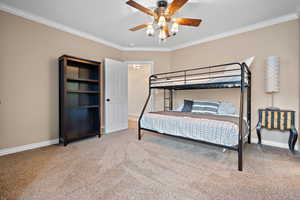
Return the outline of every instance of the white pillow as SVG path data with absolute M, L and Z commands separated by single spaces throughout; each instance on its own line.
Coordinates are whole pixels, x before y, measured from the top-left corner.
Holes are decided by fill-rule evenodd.
M 252 64 L 255 58 L 255 56 L 251 56 L 253 57 L 250 57 L 242 61 L 241 64 L 243 63 L 247 63 L 246 64 L 250 69 L 250 67 Z
M 184 106 L 184 103 L 180 103 L 180 105 L 179 103 L 176 109 L 173 110 L 176 111 L 181 112 Z
M 235 105 L 229 102 L 221 102 L 218 109 L 218 114 L 225 115 L 230 115 L 235 114 L 236 110 L 236 109 Z

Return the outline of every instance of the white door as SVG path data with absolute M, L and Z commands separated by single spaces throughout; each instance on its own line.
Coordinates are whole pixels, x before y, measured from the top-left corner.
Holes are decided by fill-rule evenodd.
M 105 132 L 108 133 L 126 129 L 128 128 L 128 73 L 127 64 L 123 63 L 124 62 L 117 61 L 110 59 L 105 59 Z

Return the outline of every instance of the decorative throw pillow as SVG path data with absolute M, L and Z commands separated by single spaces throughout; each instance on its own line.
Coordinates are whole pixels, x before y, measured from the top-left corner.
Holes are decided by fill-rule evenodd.
M 195 101 L 193 102 L 192 111 L 193 113 L 208 114 L 217 114 L 218 108 L 220 103 L 219 102 L 211 101 Z
M 192 111 L 193 101 L 189 100 L 184 100 L 184 103 L 183 107 L 181 111 L 184 112 L 191 112 Z
M 234 104 L 227 102 L 221 102 L 218 109 L 218 114 L 225 115 L 230 115 L 235 114 L 236 110 L 236 108 Z

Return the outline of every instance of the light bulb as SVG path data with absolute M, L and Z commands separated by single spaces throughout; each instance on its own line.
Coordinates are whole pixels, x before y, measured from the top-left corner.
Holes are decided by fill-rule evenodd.
M 141 68 L 141 65 L 137 64 L 135 64 L 134 63 L 133 68 L 137 70 Z
M 163 41 L 164 40 L 167 38 L 165 31 L 161 29 L 159 33 L 159 39 Z
M 152 24 L 149 24 L 147 27 L 146 35 L 147 34 L 149 36 L 153 36 L 154 34 L 154 30 Z
M 164 16 L 160 16 L 158 22 L 158 27 L 160 27 L 160 28 L 165 26 L 166 24 L 166 20 Z
M 177 23 L 175 21 L 172 25 L 171 29 L 171 33 L 174 35 L 177 35 L 175 34 L 179 31 L 179 27 Z

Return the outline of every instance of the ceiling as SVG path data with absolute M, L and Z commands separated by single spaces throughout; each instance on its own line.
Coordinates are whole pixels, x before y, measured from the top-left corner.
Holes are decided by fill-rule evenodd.
M 144 30 L 133 32 L 129 31 L 128 28 L 151 21 L 151 17 L 141 12 L 137 12 L 125 3 L 128 0 L 25 0 L 0 0 L 1 3 L 12 8 L 21 10 L 32 15 L 40 17 L 90 35 L 113 46 L 124 48 L 151 48 L 155 49 L 159 48 L 172 49 L 196 41 L 202 40 L 222 33 L 231 31 L 261 22 L 288 15 L 294 14 L 300 9 L 300 0 L 192 0 L 181 9 L 176 15 L 178 17 L 184 17 L 199 18 L 203 20 L 203 24 L 196 28 L 180 26 L 180 31 L 175 37 L 169 38 L 164 44 L 159 44 L 157 37 L 147 37 Z M 156 0 L 136 0 L 136 2 L 152 7 L 155 5 Z

